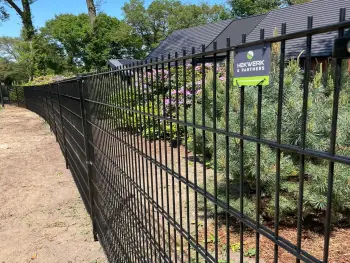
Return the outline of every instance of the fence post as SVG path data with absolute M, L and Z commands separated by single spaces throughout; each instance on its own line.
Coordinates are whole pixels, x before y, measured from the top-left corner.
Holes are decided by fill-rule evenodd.
M 51 106 L 53 119 L 54 135 L 55 133 L 56 143 L 58 139 L 57 138 L 58 134 L 57 136 L 57 130 L 55 117 L 55 113 L 53 104 L 52 93 L 52 85 L 54 84 L 50 84 L 50 96 Z
M 19 106 L 19 99 L 18 92 L 18 88 L 19 87 L 15 86 L 16 97 L 17 101 L 17 106 Z
M 0 97 L 2 106 L 4 109 L 4 100 L 2 90 L 2 86 L 0 86 Z
M 46 85 L 45 88 L 45 96 L 44 94 L 46 105 L 46 116 L 47 120 L 45 121 L 49 124 L 50 128 L 51 133 L 52 131 L 52 125 L 50 117 L 49 109 L 48 98 L 48 94 L 47 96 L 48 92 Z
M 77 75 L 77 80 L 79 89 L 80 101 L 81 114 L 84 139 L 85 160 L 88 179 L 89 194 L 90 212 L 90 216 L 92 221 L 93 235 L 95 241 L 98 241 L 95 218 L 94 213 L 95 209 L 94 208 L 94 193 L 93 188 L 94 190 L 92 179 L 92 157 L 90 153 L 89 140 L 89 136 L 87 119 L 90 119 L 90 113 L 86 106 L 85 108 L 84 91 L 83 89 L 84 85 L 84 80 L 81 75 Z
M 63 116 L 62 112 L 61 99 L 59 85 L 60 85 L 58 82 L 57 87 L 58 98 L 59 106 L 59 111 L 60 115 L 61 127 L 63 139 L 64 154 L 66 165 L 67 170 L 69 167 L 68 163 L 67 148 L 66 144 L 65 129 L 63 121 Z
M 7 87 L 8 99 L 8 103 L 10 106 L 11 102 L 10 95 L 10 91 L 9 86 L 5 86 Z

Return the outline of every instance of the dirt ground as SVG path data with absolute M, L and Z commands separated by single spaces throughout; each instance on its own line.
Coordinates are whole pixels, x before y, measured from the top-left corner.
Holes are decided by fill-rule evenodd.
M 54 262 L 67 263 L 80 262 L 99 263 L 106 262 L 103 250 L 98 242 L 93 241 L 91 229 L 91 223 L 69 170 L 66 170 L 63 156 L 48 125 L 37 115 L 25 109 L 7 106 L 0 110 L 0 235 L 0 262 L 4 263 L 41 262 Z

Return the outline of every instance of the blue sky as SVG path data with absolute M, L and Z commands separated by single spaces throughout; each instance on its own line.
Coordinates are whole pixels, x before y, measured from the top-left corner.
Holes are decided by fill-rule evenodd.
M 35 27 L 40 27 L 44 25 L 46 21 L 52 18 L 57 14 L 68 13 L 78 14 L 80 13 L 87 12 L 86 1 L 84 0 L 37 0 L 32 6 L 33 19 Z M 10 19 L 0 25 L 0 36 L 19 36 L 21 28 L 21 21 L 18 15 L 10 8 L 8 8 L 10 15 Z M 102 6 L 102 10 L 109 15 L 117 17 L 122 19 L 122 12 L 121 8 L 126 1 L 122 0 L 104 0 L 104 5 Z M 210 4 L 218 4 L 223 3 L 227 0 L 208 0 L 204 2 L 206 2 Z M 182 2 L 191 3 L 198 3 L 203 2 L 202 0 L 188 0 Z M 146 4 L 150 4 L 151 0 L 145 0 Z

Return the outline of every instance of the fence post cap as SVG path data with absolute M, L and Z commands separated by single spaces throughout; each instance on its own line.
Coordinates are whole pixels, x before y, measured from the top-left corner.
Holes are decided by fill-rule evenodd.
M 78 81 L 79 81 L 83 79 L 83 74 L 80 73 L 76 75 L 77 82 Z

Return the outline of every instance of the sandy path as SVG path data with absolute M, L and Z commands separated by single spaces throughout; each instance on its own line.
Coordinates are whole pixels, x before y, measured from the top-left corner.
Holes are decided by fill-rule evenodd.
M 7 106 L 0 110 L 0 234 L 0 262 L 4 263 L 41 262 L 81 262 L 98 263 L 105 262 L 105 257 L 99 242 L 93 242 L 91 230 L 91 223 L 69 170 L 65 169 L 64 159 L 52 133 L 50 133 L 49 126 L 37 115 L 25 109 Z

